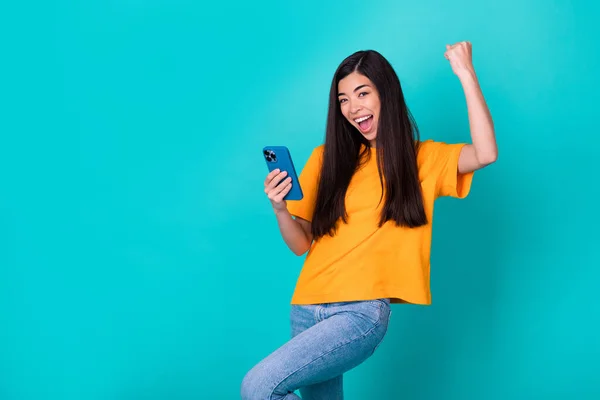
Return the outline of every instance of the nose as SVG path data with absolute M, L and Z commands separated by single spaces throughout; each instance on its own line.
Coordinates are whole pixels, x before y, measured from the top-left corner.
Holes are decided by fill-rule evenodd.
M 350 100 L 350 112 L 351 114 L 355 114 L 359 112 L 361 109 L 359 102 Z

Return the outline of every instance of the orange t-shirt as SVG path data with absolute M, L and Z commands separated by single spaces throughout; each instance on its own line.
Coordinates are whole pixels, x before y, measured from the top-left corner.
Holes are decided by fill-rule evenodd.
M 442 196 L 465 198 L 470 190 L 473 173 L 458 174 L 458 160 L 463 144 L 449 144 L 428 140 L 420 143 L 417 160 L 419 174 L 428 224 L 415 228 L 399 227 L 392 221 L 387 221 L 381 228 L 377 227 L 383 203 L 380 199 L 382 190 L 378 174 L 375 149 L 373 147 L 370 160 L 355 173 L 347 191 L 345 207 L 348 215 L 348 224 L 340 223 L 337 232 L 333 237 L 326 235 L 313 242 L 304 262 L 292 299 L 292 304 L 308 304 L 390 298 L 393 303 L 431 304 L 430 281 L 430 254 L 434 200 Z M 288 210 L 292 215 L 311 221 L 317 194 L 318 182 L 324 146 L 322 145 L 314 149 L 298 178 L 305 197 L 299 201 L 287 201 Z

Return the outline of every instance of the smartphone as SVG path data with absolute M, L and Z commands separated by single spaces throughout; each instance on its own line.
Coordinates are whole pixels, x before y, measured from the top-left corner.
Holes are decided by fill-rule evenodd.
M 268 169 L 270 172 L 276 169 L 283 171 L 287 171 L 287 175 L 284 179 L 288 177 L 292 178 L 292 186 L 290 190 L 283 199 L 286 200 L 301 200 L 303 197 L 303 193 L 299 183 L 299 180 L 288 148 L 284 146 L 267 146 L 263 148 L 263 156 L 266 161 Z

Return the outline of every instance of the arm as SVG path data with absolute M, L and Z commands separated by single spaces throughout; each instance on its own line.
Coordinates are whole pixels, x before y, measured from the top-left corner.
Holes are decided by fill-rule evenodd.
M 292 185 L 290 177 L 284 178 L 287 174 L 276 169 L 267 175 L 265 182 L 265 192 L 270 200 L 274 210 L 280 231 L 285 243 L 296 255 L 300 256 L 308 251 L 312 242 L 311 223 L 301 218 L 293 219 L 287 208 L 286 200 L 282 200 L 290 190 Z
M 464 146 L 459 157 L 458 168 L 458 173 L 466 173 L 480 169 L 496 161 L 498 153 L 493 121 L 481 89 L 472 63 L 471 46 L 470 42 L 461 42 L 452 46 L 448 46 L 445 56 L 450 62 L 453 70 L 459 79 L 463 88 L 467 104 L 468 114 L 472 143 Z
M 299 256 L 307 252 L 311 246 L 312 240 L 312 235 L 310 229 L 310 222 L 300 218 L 293 219 L 287 208 L 280 210 L 275 210 L 276 217 L 282 237 L 287 246 L 291 249 L 293 253 Z

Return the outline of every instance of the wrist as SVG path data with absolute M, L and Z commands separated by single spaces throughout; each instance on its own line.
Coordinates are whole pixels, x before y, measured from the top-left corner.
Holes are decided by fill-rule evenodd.
M 273 210 L 276 216 L 279 216 L 284 215 L 289 212 L 287 208 L 288 207 L 284 205 L 282 208 L 275 208 L 274 206 Z
M 464 83 L 476 83 L 477 81 L 477 77 L 474 70 L 469 68 L 466 68 L 456 72 L 456 74 L 461 82 Z

